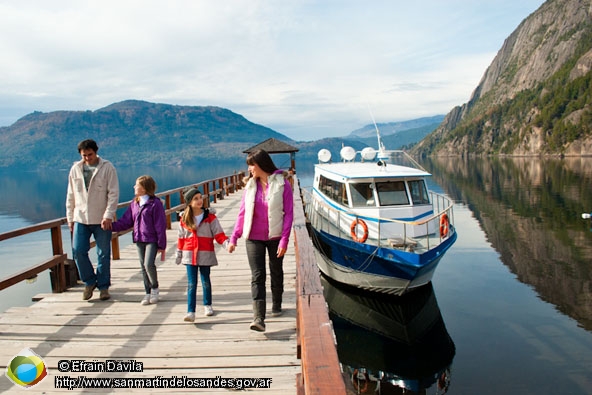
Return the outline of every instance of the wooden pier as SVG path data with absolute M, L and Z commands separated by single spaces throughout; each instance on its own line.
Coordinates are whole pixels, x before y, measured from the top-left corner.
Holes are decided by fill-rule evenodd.
M 345 393 L 345 388 L 339 369 L 332 333 L 320 287 L 313 285 L 311 293 L 306 283 L 314 282 L 310 273 L 297 285 L 297 255 L 307 259 L 311 254 L 309 245 L 298 247 L 297 234 L 303 239 L 306 232 L 301 206 L 284 262 L 285 286 L 282 317 L 266 317 L 267 332 L 255 332 L 248 329 L 252 318 L 252 301 L 250 291 L 250 273 L 243 238 L 232 255 L 217 245 L 218 265 L 211 270 L 214 316 L 204 317 L 201 302 L 201 284 L 198 285 L 198 305 L 194 324 L 182 321 L 186 311 L 186 274 L 184 265 L 175 265 L 177 223 L 167 233 L 167 256 L 165 262 L 157 261 L 161 300 L 156 305 L 140 306 L 144 291 L 135 245 L 120 250 L 120 259 L 111 262 L 112 285 L 110 289 L 111 300 L 99 301 L 97 289 L 89 301 L 82 301 L 83 283 L 64 292 L 39 295 L 39 300 L 30 307 L 10 309 L 0 316 L 0 369 L 4 370 L 13 357 L 28 347 L 41 357 L 48 367 L 48 376 L 31 390 L 35 393 L 102 393 L 119 392 L 160 393 L 183 392 L 219 393 L 231 390 L 229 383 L 251 393 L 282 393 L 286 394 Z M 233 193 L 211 204 L 228 236 L 232 232 L 240 204 L 241 193 Z M 75 388 L 68 390 L 58 387 L 79 376 L 103 379 L 128 379 L 134 387 L 133 379 L 145 388 Z M 73 372 L 63 368 L 79 363 L 74 361 L 85 361 L 91 367 L 135 366 L 131 372 L 100 371 Z M 0 392 L 14 393 L 26 391 L 2 376 L 0 380 Z M 146 388 L 147 382 L 169 387 L 172 379 L 188 383 L 186 388 Z M 202 385 L 217 386 L 226 380 L 226 388 L 195 388 Z M 309 326 L 301 317 L 315 313 Z M 305 310 L 298 320 L 297 307 Z M 268 278 L 268 311 L 271 304 Z M 303 342 L 314 345 L 306 348 Z

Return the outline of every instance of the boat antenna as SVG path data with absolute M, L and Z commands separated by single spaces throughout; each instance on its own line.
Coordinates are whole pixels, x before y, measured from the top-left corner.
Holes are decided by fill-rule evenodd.
M 381 138 L 380 132 L 377 126 L 375 119 L 371 110 L 370 106 L 368 104 L 368 109 L 375 128 L 377 135 L 379 156 L 379 159 L 387 159 L 388 155 L 386 154 L 386 150 Z

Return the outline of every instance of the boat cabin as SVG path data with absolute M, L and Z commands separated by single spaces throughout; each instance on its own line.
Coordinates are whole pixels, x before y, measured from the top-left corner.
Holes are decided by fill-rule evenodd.
M 408 222 L 420 221 L 434 215 L 433 207 L 425 180 L 431 174 L 419 169 L 391 164 L 384 164 L 378 165 L 373 162 L 344 162 L 342 163 L 318 164 L 315 167 L 314 191 L 329 205 L 349 218 L 362 217 L 370 230 L 370 238 L 374 234 L 378 237 L 388 234 L 395 234 L 399 237 L 417 237 L 436 232 L 436 225 L 412 227 L 408 226 L 402 231 L 403 226 L 399 222 L 403 221 Z

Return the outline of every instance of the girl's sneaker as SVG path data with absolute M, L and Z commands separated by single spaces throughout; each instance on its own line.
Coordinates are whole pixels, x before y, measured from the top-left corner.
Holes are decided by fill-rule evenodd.
M 141 303 L 141 305 L 149 305 L 150 303 L 150 296 L 151 296 L 150 294 L 146 294 L 142 300 Z
M 184 317 L 184 321 L 189 322 L 194 322 L 195 320 L 195 314 L 196 313 L 190 312 Z
M 207 316 L 212 316 L 214 313 L 213 309 L 211 305 L 205 305 L 204 308 L 204 315 Z
M 157 288 L 153 289 L 152 288 L 150 296 L 149 301 L 150 304 L 154 304 L 158 303 L 159 299 L 159 289 Z

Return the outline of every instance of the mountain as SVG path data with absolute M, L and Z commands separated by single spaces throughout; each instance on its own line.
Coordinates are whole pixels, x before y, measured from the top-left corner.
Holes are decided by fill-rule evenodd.
M 99 154 L 113 162 L 117 166 L 130 166 L 135 164 L 173 166 L 195 164 L 207 159 L 244 160 L 244 150 L 269 138 L 275 138 L 299 148 L 298 161 L 316 163 L 318 151 L 322 148 L 333 150 L 333 158 L 339 158 L 339 151 L 343 144 L 359 150 L 367 146 L 377 148 L 376 132 L 372 125 L 372 137 L 361 138 L 353 135 L 310 142 L 296 142 L 286 136 L 266 127 L 252 123 L 242 116 L 227 109 L 216 107 L 184 106 L 151 103 L 137 100 L 127 100 L 93 111 L 59 111 L 47 113 L 35 112 L 23 117 L 9 127 L 0 127 L 0 168 L 18 167 L 25 170 L 48 168 L 68 169 L 73 162 L 80 159 L 76 146 L 79 141 L 88 138 L 96 140 L 99 146 Z M 425 125 L 418 128 L 404 130 L 382 137 L 388 149 L 396 149 L 416 143 L 435 129 L 438 123 L 426 124 L 428 117 L 417 122 L 405 121 L 406 127 Z
M 451 110 L 437 129 L 413 148 L 412 153 L 419 155 L 454 156 L 479 155 L 508 155 L 521 156 L 544 155 L 592 155 L 592 0 L 548 0 L 536 11 L 526 18 L 506 40 L 482 78 L 468 102 Z
M 0 168 L 18 166 L 24 169 L 51 168 L 69 168 L 73 162 L 80 159 L 76 144 L 87 137 L 96 140 L 99 146 L 99 154 L 119 165 L 131 165 L 137 163 L 148 165 L 179 165 L 192 163 L 213 158 L 237 159 L 246 156 L 241 151 L 271 137 L 293 144 L 293 140 L 266 127 L 250 122 L 240 115 L 226 109 L 214 107 L 182 106 L 150 103 L 145 101 L 127 100 L 93 111 L 59 111 L 47 113 L 35 112 L 20 119 L 11 126 L 0 128 Z
M 402 130 L 389 134 L 385 135 L 382 128 L 378 126 L 380 131 L 381 137 L 384 144 L 387 149 L 405 149 L 417 143 L 434 131 L 439 126 L 440 122 L 436 122 L 434 123 L 429 123 L 422 126 Z M 370 137 L 362 138 L 359 140 L 369 146 L 377 148 L 377 141 L 376 130 L 374 130 L 374 134 Z M 444 116 L 437 116 L 441 121 Z M 409 121 L 411 125 L 413 121 Z
M 349 138 L 357 137 L 362 138 L 376 138 L 376 126 L 379 130 L 382 137 L 413 129 L 423 128 L 427 126 L 430 127 L 436 124 L 436 126 L 442 122 L 445 116 L 443 115 L 436 115 L 434 116 L 421 118 L 404 121 L 384 123 L 380 123 L 367 125 L 350 133 Z

